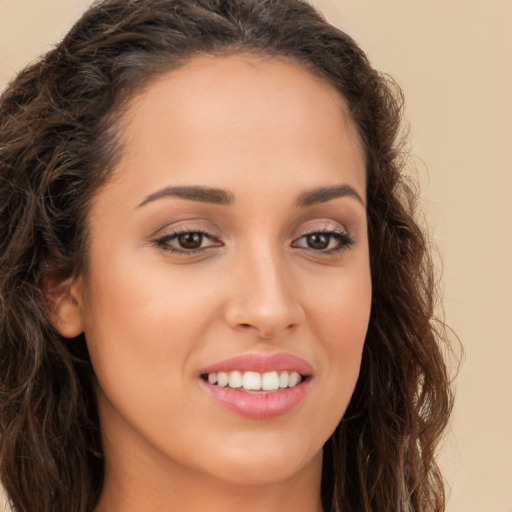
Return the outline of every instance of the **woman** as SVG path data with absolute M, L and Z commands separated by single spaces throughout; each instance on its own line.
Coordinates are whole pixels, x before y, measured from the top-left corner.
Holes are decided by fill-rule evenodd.
M 425 237 L 414 219 L 415 192 L 404 182 L 399 136 L 401 99 L 399 89 L 376 72 L 354 42 L 302 1 L 221 0 L 106 0 L 91 7 L 56 49 L 17 76 L 0 102 L 1 228 L 0 283 L 1 297 L 1 478 L 15 511 L 275 510 L 334 511 L 444 511 L 443 485 L 433 454 L 451 410 L 451 395 L 441 349 L 445 337 L 433 318 L 434 282 Z

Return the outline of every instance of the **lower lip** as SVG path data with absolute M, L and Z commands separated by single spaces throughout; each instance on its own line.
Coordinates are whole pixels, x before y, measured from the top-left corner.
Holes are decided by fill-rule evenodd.
M 261 392 L 257 393 L 251 392 L 246 392 L 231 388 L 212 385 L 205 381 L 201 380 L 201 385 L 215 401 L 227 409 L 243 417 L 253 419 L 269 419 L 278 417 L 287 414 L 300 404 L 304 399 L 309 389 L 310 381 L 306 380 L 295 386 L 290 388 L 285 388 L 272 392 Z

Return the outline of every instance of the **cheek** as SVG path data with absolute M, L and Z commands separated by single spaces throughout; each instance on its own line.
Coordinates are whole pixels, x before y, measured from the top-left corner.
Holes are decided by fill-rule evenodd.
M 89 277 L 85 299 L 87 307 L 85 318 L 85 332 L 93 366 L 100 386 L 112 402 L 125 409 L 137 403 L 145 407 L 157 404 L 171 407 L 185 394 L 180 392 L 196 378 L 197 352 L 205 348 L 210 330 L 218 328 L 221 307 L 219 289 L 222 284 L 222 273 L 216 272 L 214 277 L 204 269 L 177 266 L 173 267 L 162 263 L 161 258 L 157 261 L 146 252 L 116 251 L 106 244 L 110 252 L 93 255 L 97 264 Z M 142 411 L 137 417 L 146 417 Z M 204 284 L 208 279 L 209 285 Z
M 327 415 L 325 428 L 331 432 L 336 428 L 347 407 L 359 376 L 362 352 L 368 327 L 371 305 L 371 282 L 369 269 L 363 266 L 360 271 L 349 274 L 342 279 L 334 280 L 326 284 L 321 293 L 317 289 L 314 304 L 315 311 L 310 315 L 312 325 L 323 348 L 322 359 L 318 365 L 319 377 L 322 381 L 323 394 L 319 399 Z
M 309 294 L 308 306 L 311 310 L 309 318 L 316 330 L 321 333 L 321 337 L 329 350 L 335 353 L 356 350 L 361 350 L 366 334 L 370 316 L 372 289 L 369 265 L 361 258 L 361 263 L 340 270 L 338 275 L 328 276 L 315 287 Z
M 124 272 L 119 264 L 116 271 L 101 272 L 99 267 L 91 278 L 91 298 L 88 302 L 90 306 L 85 322 L 87 343 L 99 387 L 98 397 L 103 426 L 114 435 L 126 434 L 126 425 L 130 425 L 144 438 L 162 441 L 168 439 L 171 426 L 179 427 L 181 415 L 187 415 L 193 405 L 188 398 L 193 379 L 191 357 L 204 337 L 205 328 L 213 321 L 212 317 L 215 306 L 211 292 L 203 287 L 186 286 L 175 276 L 171 282 L 155 272 L 144 272 L 142 265 L 136 271 Z

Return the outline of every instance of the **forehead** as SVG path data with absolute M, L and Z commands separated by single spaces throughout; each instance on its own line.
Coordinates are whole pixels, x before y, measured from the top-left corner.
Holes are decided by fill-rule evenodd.
M 121 134 L 124 148 L 120 168 L 121 174 L 130 169 L 168 169 L 192 170 L 203 185 L 214 184 L 228 172 L 231 180 L 236 167 L 239 179 L 256 172 L 265 177 L 265 169 L 276 170 L 294 164 L 296 174 L 311 173 L 315 167 L 314 156 L 322 158 L 326 166 L 364 169 L 364 156 L 356 129 L 344 99 L 331 85 L 294 61 L 257 57 L 250 55 L 237 55 L 226 57 L 201 56 L 195 58 L 181 68 L 162 75 L 148 84 L 130 103 L 121 121 Z M 364 170 L 359 177 L 364 195 Z
M 358 140 L 358 133 L 345 100 L 337 90 L 324 79 L 314 74 L 304 66 L 291 59 L 266 57 L 244 54 L 224 57 L 200 56 L 194 58 L 182 67 L 159 76 L 148 84 L 130 103 L 125 116 L 124 128 L 129 130 L 139 124 L 152 123 L 165 112 L 180 120 L 181 126 L 188 119 L 192 123 L 199 117 L 206 130 L 215 123 L 226 128 L 230 125 L 235 129 L 246 126 L 252 127 L 258 121 L 269 128 L 277 126 L 269 124 L 269 113 L 286 115 L 281 120 L 283 125 L 306 120 L 306 115 L 317 114 L 316 118 L 330 119 L 345 131 L 349 130 L 352 137 Z

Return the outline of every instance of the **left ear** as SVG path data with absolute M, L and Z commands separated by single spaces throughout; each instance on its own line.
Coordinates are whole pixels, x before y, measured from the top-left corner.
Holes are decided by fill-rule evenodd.
M 72 338 L 81 334 L 84 330 L 83 313 L 82 308 L 81 279 L 78 277 L 66 278 L 62 279 L 58 274 L 50 274 L 43 279 L 43 291 L 45 295 L 49 309 L 48 314 L 52 324 L 63 337 Z

